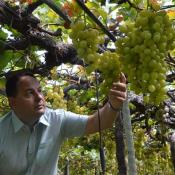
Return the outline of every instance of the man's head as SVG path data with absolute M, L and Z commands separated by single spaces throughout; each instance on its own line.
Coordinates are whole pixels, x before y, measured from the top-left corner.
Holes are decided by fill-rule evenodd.
M 26 121 L 26 122 L 35 120 L 41 116 L 44 113 L 45 109 L 45 100 L 41 90 L 40 84 L 33 74 L 29 73 L 20 72 L 12 75 L 7 79 L 6 86 L 6 94 L 9 100 L 9 104 L 10 106 L 21 120 Z

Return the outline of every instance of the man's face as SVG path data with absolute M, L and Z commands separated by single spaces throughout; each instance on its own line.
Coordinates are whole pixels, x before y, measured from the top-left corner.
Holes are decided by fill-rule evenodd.
M 46 104 L 45 105 L 45 100 L 43 95 L 41 89 L 39 82 L 34 78 L 30 76 L 22 76 L 17 84 L 17 95 L 14 97 L 10 97 L 9 100 L 10 104 L 12 108 L 19 117 L 20 118 L 25 121 L 26 120 L 30 120 L 31 118 L 31 121 L 37 119 L 44 113 Z

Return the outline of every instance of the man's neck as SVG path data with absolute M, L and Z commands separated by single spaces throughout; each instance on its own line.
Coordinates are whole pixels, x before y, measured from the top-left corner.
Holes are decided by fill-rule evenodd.
M 31 129 L 38 123 L 39 119 L 39 117 L 35 117 L 31 116 L 33 117 L 27 116 L 23 116 L 15 112 L 16 115 L 19 119 L 20 120 Z

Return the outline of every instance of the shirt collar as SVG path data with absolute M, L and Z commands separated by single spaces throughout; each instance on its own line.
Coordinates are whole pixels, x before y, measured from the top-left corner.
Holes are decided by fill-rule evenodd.
M 39 122 L 39 123 L 43 123 L 41 124 L 48 126 L 50 125 L 45 116 L 45 114 L 44 114 L 40 117 Z
M 12 111 L 12 121 L 15 133 L 21 129 L 24 125 L 24 124 L 16 115 L 14 111 Z
M 17 116 L 13 110 L 12 111 L 12 121 L 15 133 L 19 131 L 24 125 L 25 127 L 25 125 Z M 47 121 L 44 113 L 40 118 L 38 123 L 42 123 L 44 125 L 49 126 L 50 125 L 48 121 Z

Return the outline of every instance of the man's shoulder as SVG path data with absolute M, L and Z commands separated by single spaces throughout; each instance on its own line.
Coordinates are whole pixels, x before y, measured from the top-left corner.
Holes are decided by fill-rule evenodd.
M 45 125 L 53 125 L 51 126 L 55 125 L 57 126 L 61 125 L 64 119 L 64 110 L 62 109 L 52 109 L 47 107 L 44 114 L 43 114 L 39 120 L 39 122 L 44 124 Z
M 1 117 L 0 118 L 0 123 L 2 123 L 8 120 L 9 117 L 11 117 L 11 111 L 7 113 Z
M 6 127 L 7 129 L 7 126 L 10 120 L 11 114 L 11 112 L 8 112 L 8 113 L 1 117 L 0 120 L 0 130 L 3 129 L 3 131 Z
M 54 116 L 55 115 L 56 116 L 63 115 L 65 111 L 64 109 L 54 109 L 47 107 L 45 111 L 45 114 L 43 115 L 50 116 Z
M 62 119 L 63 118 L 65 114 L 65 110 L 63 109 L 54 109 L 47 107 L 43 116 L 46 120 L 50 121 L 51 119 L 51 121 L 54 120 Z

